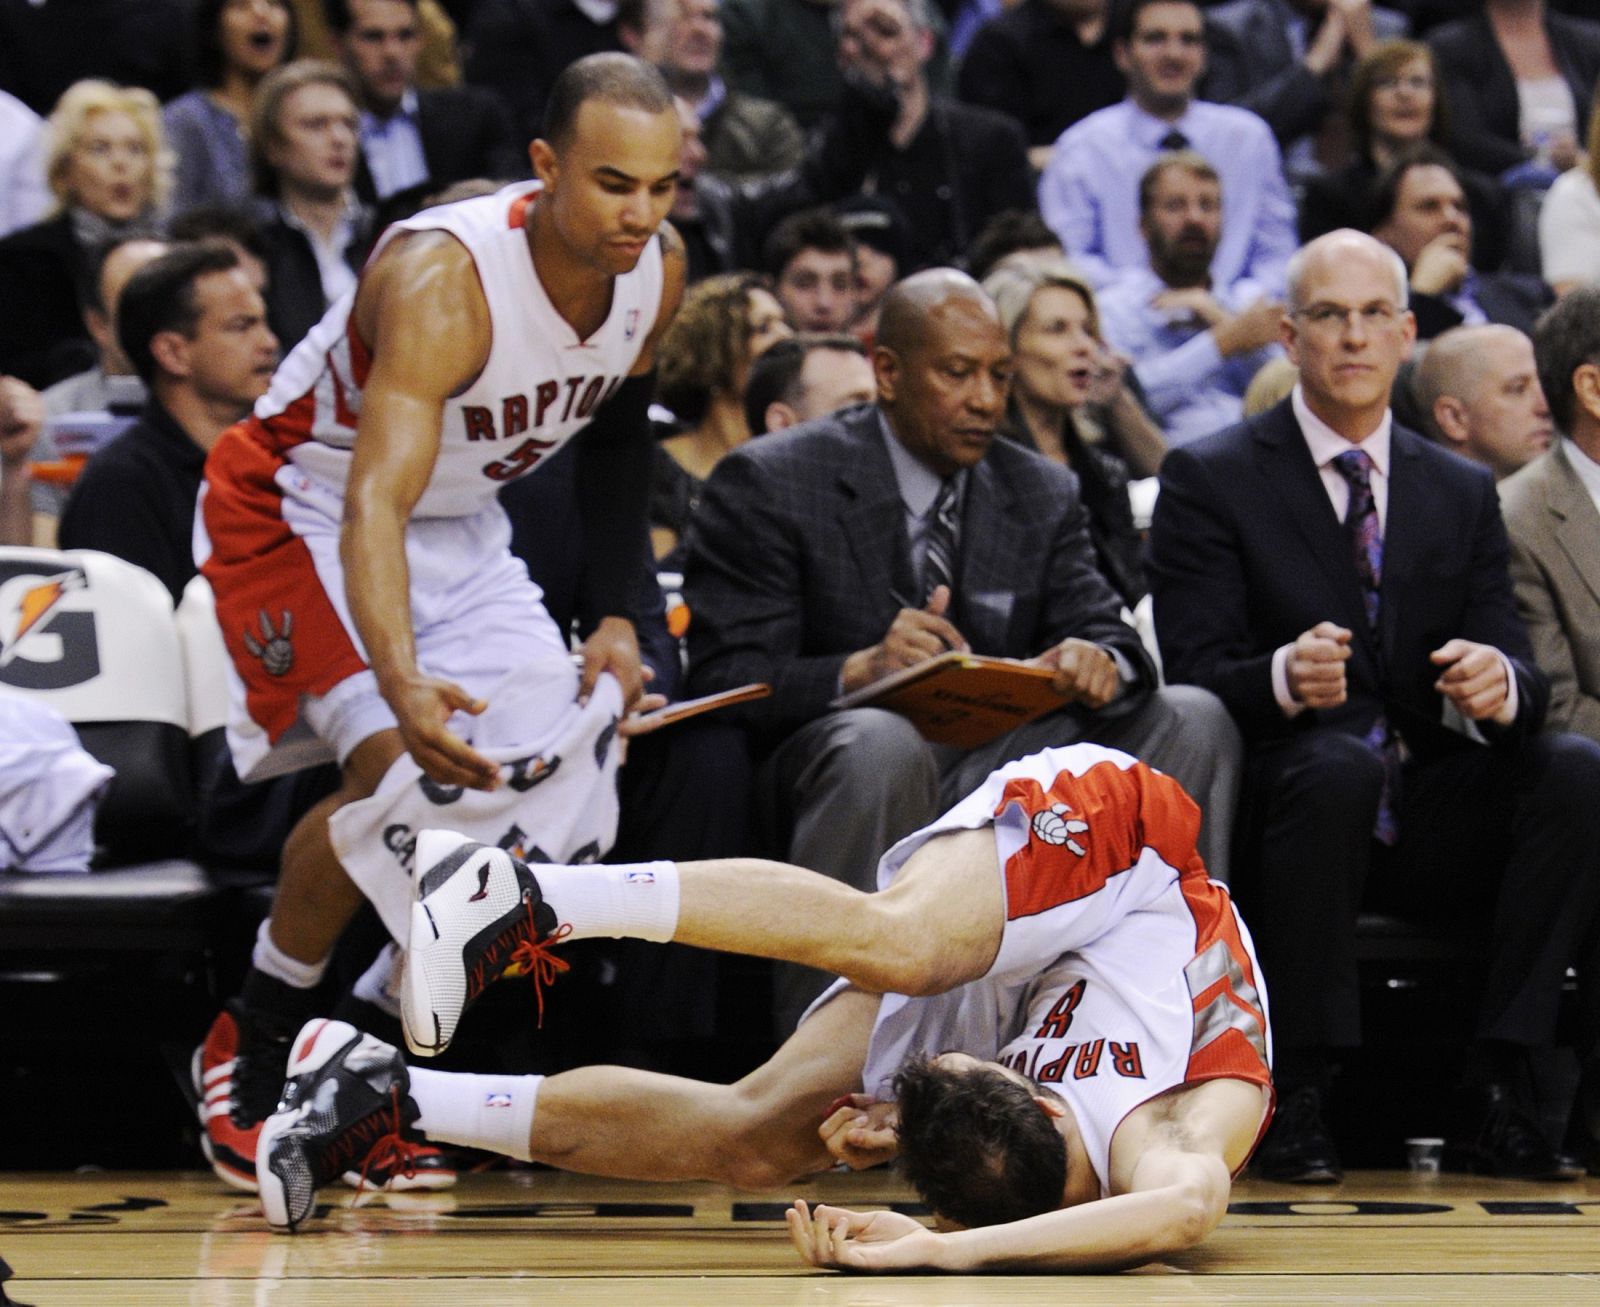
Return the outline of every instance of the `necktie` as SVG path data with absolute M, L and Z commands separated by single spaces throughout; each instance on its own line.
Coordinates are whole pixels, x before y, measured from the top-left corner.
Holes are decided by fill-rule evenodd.
M 1158 143 L 1158 148 L 1162 151 L 1181 151 L 1190 149 L 1190 143 L 1185 134 L 1174 128 L 1161 138 Z
M 952 476 L 944 481 L 926 517 L 925 543 L 926 547 L 923 569 L 925 603 L 940 584 L 949 587 L 953 595 L 957 556 L 958 500 L 956 478 Z
M 1345 523 L 1370 631 L 1377 638 L 1383 558 L 1383 538 L 1371 481 L 1372 460 L 1365 451 L 1353 449 L 1338 454 L 1332 462 L 1350 486 L 1350 501 Z M 1398 801 L 1401 757 L 1398 740 L 1390 730 L 1385 714 L 1380 713 L 1365 736 L 1365 742 L 1383 759 L 1384 782 L 1374 829 L 1375 838 L 1387 845 L 1395 844 L 1398 834 L 1396 807 Z

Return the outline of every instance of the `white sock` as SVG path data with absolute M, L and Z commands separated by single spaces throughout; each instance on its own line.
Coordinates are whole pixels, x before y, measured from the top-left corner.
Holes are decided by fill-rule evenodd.
M 328 965 L 327 957 L 316 963 L 305 963 L 288 956 L 270 939 L 270 917 L 260 924 L 251 960 L 255 969 L 296 989 L 311 989 L 320 982 Z
M 398 946 L 391 940 L 379 953 L 374 961 L 352 986 L 352 995 L 398 1019 L 401 1015 L 399 997 L 400 970 Z
M 679 871 L 671 860 L 636 864 L 572 866 L 533 864 L 531 868 L 560 923 L 571 924 L 571 938 L 578 939 L 602 936 L 633 938 L 663 942 L 672 940 L 679 919 Z
M 431 1142 L 483 1149 L 525 1161 L 531 1160 L 529 1138 L 542 1076 L 504 1076 L 441 1072 L 409 1066 L 410 1096 L 420 1109 L 416 1126 Z

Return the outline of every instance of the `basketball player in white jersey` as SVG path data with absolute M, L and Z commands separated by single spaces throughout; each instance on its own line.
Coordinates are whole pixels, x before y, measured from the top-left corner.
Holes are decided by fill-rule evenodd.
M 194 1063 L 207 1154 L 225 1182 L 253 1190 L 256 1134 L 278 1098 L 291 1035 L 304 1022 L 333 946 L 366 894 L 397 939 L 404 939 L 416 831 L 448 821 L 483 841 L 566 863 L 593 860 L 614 838 L 617 723 L 642 694 L 641 663 L 629 612 L 644 553 L 653 348 L 681 298 L 685 264 L 680 241 L 663 221 L 675 194 L 680 136 L 670 92 L 653 68 L 626 55 L 598 55 L 572 64 L 553 87 L 544 136 L 529 148 L 537 181 L 426 211 L 384 233 L 352 294 L 340 301 L 287 359 L 252 417 L 224 435 L 210 456 L 197 520 L 196 557 L 211 585 L 234 672 L 228 743 L 246 781 L 333 758 L 342 766 L 342 787 L 302 819 L 285 845 L 276 899 L 241 993 L 216 1020 Z M 494 495 L 586 426 L 576 451 L 588 584 L 607 615 L 574 660 L 522 564 L 508 553 L 509 525 Z M 397 1184 L 440 1186 L 454 1178 L 432 1150 Z M 384 1002 L 382 967 L 357 984 L 360 996 Z
M 900 1154 L 908 1176 L 940 1219 L 936 1232 L 905 1216 L 795 1206 L 788 1218 L 795 1246 L 810 1264 L 868 1269 L 1077 1270 L 1131 1265 L 1197 1243 L 1225 1214 L 1231 1181 L 1266 1127 L 1271 1101 L 1268 1013 L 1248 933 L 1195 851 L 1200 811 L 1173 780 L 1114 750 L 1084 743 L 1008 763 L 968 799 L 885 854 L 873 896 L 795 867 L 750 860 L 531 871 L 507 855 L 434 830 L 423 834 L 403 1009 L 410 1042 L 447 1041 L 459 1010 L 513 958 L 538 974 L 552 939 L 623 933 L 804 962 L 843 974 L 768 1064 L 729 1087 L 607 1066 L 541 1077 L 471 1076 L 406 1067 L 398 1051 L 339 1022 L 312 1022 L 298 1039 L 282 1110 L 264 1127 L 258 1157 L 259 1188 L 270 1223 L 292 1230 L 313 1213 L 315 1188 L 409 1126 L 433 1141 L 472 1145 L 581 1172 L 637 1179 L 704 1179 L 766 1189 L 842 1161 L 859 1168 Z

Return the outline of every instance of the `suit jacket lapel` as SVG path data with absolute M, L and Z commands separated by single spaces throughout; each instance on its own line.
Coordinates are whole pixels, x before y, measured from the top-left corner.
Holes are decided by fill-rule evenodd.
M 1565 445 L 1558 447 L 1552 460 L 1546 486 L 1546 504 L 1554 520 L 1553 527 L 1555 537 L 1595 599 L 1600 602 L 1600 513 L 1571 463 Z
M 1032 557 L 1024 528 L 1013 509 L 1014 496 L 986 458 L 969 471 L 962 511 L 956 589 L 957 626 L 976 650 L 1006 648 L 1012 601 L 1017 589 L 1016 560 Z
M 839 523 L 858 567 L 864 602 L 875 603 L 879 596 L 888 596 L 887 614 L 892 615 L 902 599 L 917 604 L 920 600 L 911 571 L 902 500 L 892 466 L 877 427 L 877 408 L 868 407 L 846 419 L 856 457 L 839 470 L 839 483 L 847 501 L 841 510 Z

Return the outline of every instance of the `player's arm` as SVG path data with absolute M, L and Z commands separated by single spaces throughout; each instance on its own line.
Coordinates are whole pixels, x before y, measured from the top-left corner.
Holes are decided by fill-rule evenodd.
M 406 749 L 429 776 L 442 783 L 493 788 L 497 768 L 444 726 L 452 711 L 483 709 L 459 687 L 424 675 L 416 663 L 405 545 L 406 526 L 433 473 L 440 446 L 444 403 L 479 373 L 488 357 L 491 329 L 486 304 L 470 254 L 455 239 L 442 233 L 420 233 L 399 238 L 366 273 L 353 312 L 356 327 L 371 349 L 372 363 L 364 389 L 345 504 L 341 550 L 351 614 L 384 699 L 395 713 Z
M 643 559 L 649 557 L 647 523 L 652 436 L 647 412 L 655 391 L 655 351 L 682 298 L 687 268 L 684 246 L 676 231 L 665 222 L 659 231 L 663 249 L 664 280 L 661 305 L 653 327 L 627 380 L 601 408 L 576 442 L 576 492 L 582 527 L 587 584 L 596 610 L 603 615 L 584 645 L 579 697 L 586 700 L 601 672 L 610 671 L 622 686 L 625 705 L 637 700 L 643 685 L 640 657 L 632 615 Z

